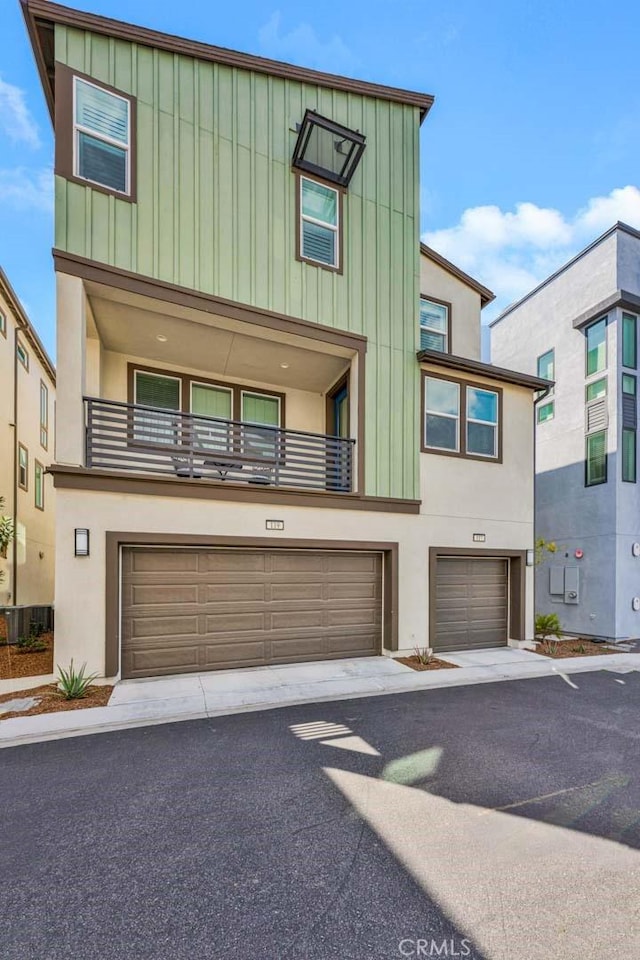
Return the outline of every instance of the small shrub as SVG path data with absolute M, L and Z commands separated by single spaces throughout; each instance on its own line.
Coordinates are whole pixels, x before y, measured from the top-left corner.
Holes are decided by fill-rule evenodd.
M 551 637 L 561 638 L 562 632 L 561 625 L 557 614 L 552 613 L 550 614 L 536 614 L 535 619 L 535 636 L 537 640 L 543 641 Z
M 543 654 L 550 657 L 554 657 L 558 656 L 560 650 L 560 646 L 557 640 L 547 639 L 540 644 L 540 649 Z
M 69 700 L 82 698 L 86 696 L 89 688 L 93 680 L 97 678 L 97 673 L 85 675 L 86 663 L 84 663 L 78 672 L 74 667 L 73 658 L 67 671 L 58 666 L 59 679 L 58 686 L 65 699 Z
M 586 649 L 583 643 L 576 645 L 571 648 L 573 653 L 574 652 L 580 654 L 586 654 Z
M 430 664 L 435 659 L 432 648 L 428 647 L 421 648 L 417 646 L 414 649 L 414 654 L 420 664 L 425 666 Z
M 19 637 L 16 643 L 17 652 L 22 654 L 42 652 L 46 650 L 46 644 L 37 636 L 31 633 L 26 637 Z

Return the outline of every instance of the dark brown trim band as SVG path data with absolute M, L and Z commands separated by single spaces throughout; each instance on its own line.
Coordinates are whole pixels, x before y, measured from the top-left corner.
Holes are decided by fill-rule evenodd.
M 354 351 L 366 351 L 367 336 L 344 330 L 338 330 L 328 326 L 229 300 L 197 290 L 183 287 L 92 260 L 54 248 L 53 254 L 56 271 L 139 295 L 254 324 L 317 341 L 329 343 Z
M 421 242 L 420 247 L 421 254 L 435 263 L 447 272 L 458 279 L 466 285 L 475 290 L 481 296 L 481 308 L 492 302 L 495 298 L 495 294 L 486 287 L 467 274 L 454 264 L 425 244 Z
M 418 362 L 444 367 L 462 372 L 486 377 L 490 379 L 536 390 L 547 390 L 554 382 L 467 358 L 430 350 L 420 350 L 417 355 Z
M 434 96 L 334 75 L 217 47 L 70 8 L 45 0 L 21 0 L 23 11 L 48 103 L 52 113 L 54 90 L 48 70 L 47 55 L 49 51 L 43 33 L 56 23 L 145 46 L 206 61 L 218 62 L 229 66 L 327 88 L 400 103 L 419 108 L 422 122 L 434 102 Z
M 55 118 L 54 122 L 55 134 L 55 174 L 80 185 L 134 204 L 137 200 L 137 99 L 130 94 L 56 61 L 55 66 Z M 130 136 L 129 151 L 129 191 L 125 193 L 77 176 L 74 167 L 74 150 L 73 81 L 76 77 L 128 101 L 129 105 Z
M 280 550 L 341 550 L 371 552 L 380 552 L 384 554 L 383 577 L 383 647 L 394 651 L 398 649 L 398 543 L 387 541 L 378 542 L 360 541 L 293 539 L 280 539 L 144 533 L 130 533 L 106 531 L 105 572 L 105 676 L 114 677 L 120 672 L 120 549 L 124 546 L 152 546 L 232 548 Z
M 379 497 L 344 493 L 333 494 L 298 491 L 284 488 L 254 489 L 227 482 L 202 481 L 188 478 L 171 479 L 126 472 L 107 471 L 53 464 L 46 471 L 52 474 L 55 488 L 192 499 L 232 501 L 278 505 L 410 514 L 419 514 L 421 501 L 417 500 Z
M 482 548 L 429 547 L 429 645 L 433 647 L 436 634 L 436 587 L 438 559 L 449 557 L 488 558 L 505 559 L 509 561 L 509 588 L 510 594 L 509 639 L 520 641 L 526 640 L 526 550 L 506 550 Z

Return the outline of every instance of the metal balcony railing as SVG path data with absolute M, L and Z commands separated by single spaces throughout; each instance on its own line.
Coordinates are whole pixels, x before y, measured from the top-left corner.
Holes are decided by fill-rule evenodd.
M 86 419 L 86 465 L 90 468 L 121 470 L 175 477 L 345 493 L 353 491 L 354 440 L 243 422 L 208 417 L 154 407 L 85 397 Z

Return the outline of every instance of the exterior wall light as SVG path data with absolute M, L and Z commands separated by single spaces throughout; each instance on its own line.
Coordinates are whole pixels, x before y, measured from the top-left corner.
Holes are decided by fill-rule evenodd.
M 526 566 L 533 566 L 535 558 L 533 549 L 527 549 L 526 554 Z
M 75 528 L 74 535 L 75 557 L 88 557 L 90 554 L 90 538 L 89 529 L 83 528 Z
M 365 148 L 366 140 L 365 136 L 359 133 L 307 109 L 300 125 L 292 160 L 293 167 L 319 176 L 340 186 L 347 187 L 359 163 Z

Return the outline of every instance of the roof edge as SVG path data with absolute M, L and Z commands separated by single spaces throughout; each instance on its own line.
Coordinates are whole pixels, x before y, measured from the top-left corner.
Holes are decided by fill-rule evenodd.
M 515 301 L 504 309 L 501 313 L 487 325 L 492 328 L 513 311 L 558 277 L 605 240 L 618 231 L 625 233 L 640 240 L 640 230 L 637 229 L 622 221 L 616 221 L 612 226 L 599 236 L 522 297 Z
M 44 58 L 39 36 L 37 20 L 70 26 L 187 56 L 197 59 L 222 63 L 230 66 L 316 85 L 419 107 L 421 124 L 435 101 L 433 95 L 340 76 L 258 56 L 239 52 L 143 27 L 68 7 L 46 0 L 20 0 L 50 110 L 53 99 L 53 89 L 49 78 L 41 68 Z
M 481 298 L 481 307 L 486 306 L 495 299 L 495 294 L 488 288 L 476 280 L 432 248 L 421 242 L 420 247 L 420 252 L 445 270 L 479 293 Z
M 420 363 L 428 363 L 447 368 L 484 376 L 495 380 L 529 388 L 535 390 L 548 390 L 555 382 L 479 361 L 427 349 L 418 351 L 417 358 Z
M 26 313 L 22 304 L 2 267 L 0 267 L 0 289 L 17 319 L 20 327 L 25 333 L 54 385 L 56 381 L 56 369 L 45 348 L 34 326 Z

